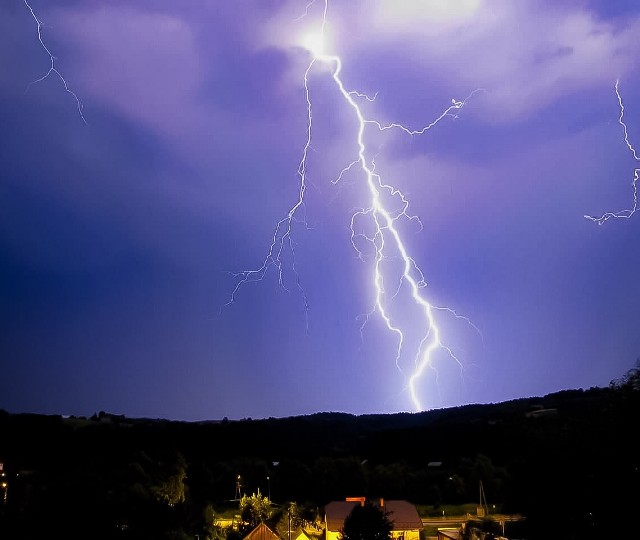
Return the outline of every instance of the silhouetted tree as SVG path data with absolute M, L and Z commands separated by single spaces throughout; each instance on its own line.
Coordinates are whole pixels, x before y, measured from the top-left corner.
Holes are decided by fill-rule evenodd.
M 388 516 L 382 509 L 370 502 L 367 502 L 363 505 L 357 505 L 346 518 L 341 533 L 341 540 L 390 540 L 393 525 Z
M 635 367 L 631 369 L 620 379 L 615 380 L 610 382 L 610 386 L 613 388 L 626 388 L 630 390 L 640 390 L 640 356 L 635 363 Z

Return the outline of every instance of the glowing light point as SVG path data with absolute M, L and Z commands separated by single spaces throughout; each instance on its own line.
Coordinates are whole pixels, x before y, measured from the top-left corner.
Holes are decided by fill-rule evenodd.
M 321 57 L 325 54 L 324 47 L 324 38 L 323 34 L 319 33 L 311 33 L 304 36 L 302 40 L 302 46 L 306 49 L 311 52 L 314 57 L 317 58 Z

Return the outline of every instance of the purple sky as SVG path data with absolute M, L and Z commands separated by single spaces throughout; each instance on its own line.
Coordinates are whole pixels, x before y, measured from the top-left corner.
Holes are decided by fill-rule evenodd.
M 301 415 L 328 410 L 358 414 L 417 410 L 410 383 L 422 409 L 504 401 L 569 389 L 605 386 L 631 369 L 640 353 L 640 214 L 599 224 L 583 217 L 634 209 L 632 182 L 640 161 L 631 149 L 640 147 L 640 5 L 636 1 L 582 0 L 393 0 L 329 0 L 322 55 L 314 58 L 308 38 L 321 35 L 324 0 L 171 1 L 7 0 L 0 5 L 0 330 L 1 407 L 11 412 L 86 415 L 102 410 L 129 416 L 190 420 Z M 375 233 L 374 213 L 351 217 L 374 204 L 360 163 L 341 174 L 358 156 L 358 116 L 336 84 L 334 54 L 343 62 L 338 79 L 365 119 L 421 131 L 457 100 L 470 99 L 421 135 L 365 124 L 365 164 L 380 176 L 372 179 L 400 190 L 410 206 L 393 224 L 403 245 L 427 284 L 417 292 L 432 310 L 435 325 L 429 325 L 401 275 L 402 255 L 388 229 L 383 231 L 384 312 L 376 311 L 375 245 L 364 238 Z M 261 269 L 277 225 L 296 209 L 278 266 L 268 265 L 262 281 L 238 285 L 237 272 Z M 397 218 L 402 199 L 382 187 L 383 206 Z M 313 120 L 303 180 L 298 173 L 309 133 L 305 73 Z M 70 91 L 54 71 L 42 80 L 52 64 L 28 5 L 42 22 L 41 35 Z M 627 129 L 627 146 L 615 84 L 618 79 Z M 423 354 L 434 338 L 440 339 L 428 361 Z M 302 181 L 307 191 L 297 207 Z M 427 366 L 412 382 L 416 367 Z

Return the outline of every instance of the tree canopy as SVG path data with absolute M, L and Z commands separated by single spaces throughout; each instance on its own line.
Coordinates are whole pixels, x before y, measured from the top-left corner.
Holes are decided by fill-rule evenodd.
M 346 517 L 342 531 L 341 540 L 390 540 L 393 525 L 388 516 L 382 509 L 370 502 L 367 502 L 363 505 L 358 505 L 354 507 L 350 514 Z
M 259 491 L 249 496 L 243 496 L 240 501 L 240 506 L 241 518 L 246 527 L 247 531 L 249 531 L 256 527 L 259 523 L 267 521 L 271 515 L 272 511 L 271 506 L 271 501 L 266 497 L 261 495 Z

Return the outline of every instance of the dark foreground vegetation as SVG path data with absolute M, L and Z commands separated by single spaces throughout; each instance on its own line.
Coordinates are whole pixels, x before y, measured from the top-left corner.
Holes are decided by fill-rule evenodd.
M 227 538 L 227 532 L 213 526 L 215 516 L 238 507 L 237 494 L 263 493 L 280 509 L 294 500 L 308 519 L 322 514 L 323 504 L 351 496 L 408 500 L 421 508 L 441 509 L 445 506 L 477 501 L 480 482 L 488 504 L 503 513 L 524 515 L 526 519 L 513 526 L 509 538 L 581 538 L 634 537 L 640 503 L 640 451 L 637 441 L 640 418 L 640 376 L 636 368 L 608 387 L 569 391 L 489 405 L 473 405 L 422 413 L 354 416 L 335 412 L 278 419 L 196 422 L 128 418 L 103 412 L 84 418 L 0 412 L 0 458 L 7 487 L 0 490 L 0 539 L 66 538 L 100 539 Z

